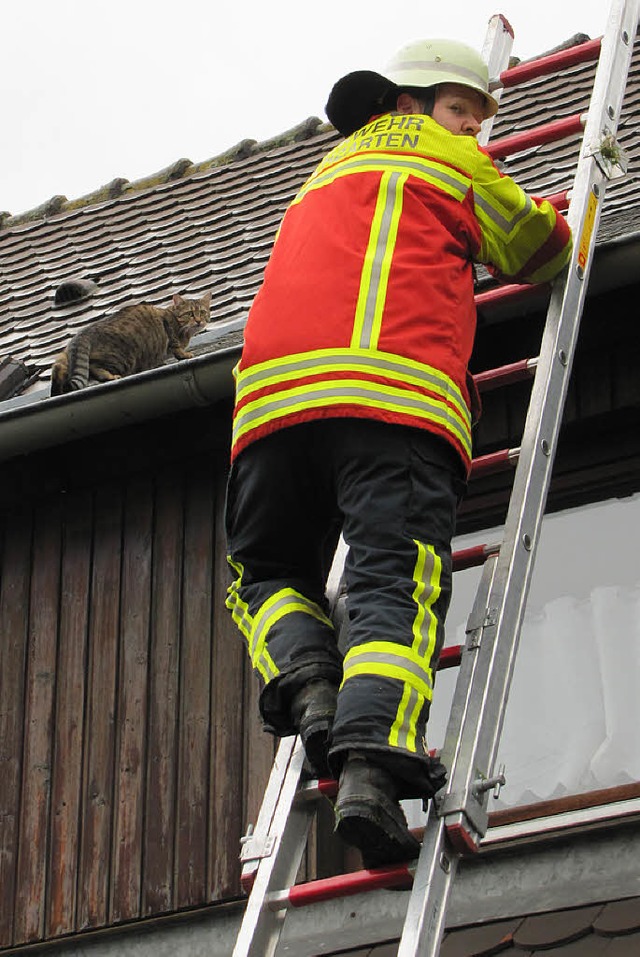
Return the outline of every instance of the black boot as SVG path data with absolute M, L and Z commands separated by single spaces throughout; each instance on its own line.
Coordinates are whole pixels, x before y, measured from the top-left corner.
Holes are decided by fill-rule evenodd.
M 290 708 L 292 721 L 302 740 L 309 765 L 314 773 L 321 777 L 330 776 L 327 758 L 330 736 L 336 709 L 337 687 L 326 679 L 315 679 L 305 684 L 293 697 Z
M 340 776 L 338 794 L 335 806 L 336 828 L 343 841 L 360 849 L 365 869 L 409 861 L 419 855 L 420 845 L 416 838 L 410 833 L 406 819 L 397 798 L 397 790 L 392 777 L 385 769 L 368 761 L 365 753 L 349 751 Z

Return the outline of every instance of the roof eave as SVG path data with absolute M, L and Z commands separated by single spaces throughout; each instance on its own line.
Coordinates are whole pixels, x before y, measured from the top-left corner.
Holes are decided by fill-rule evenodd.
M 97 385 L 61 396 L 50 397 L 48 389 L 33 393 L 31 402 L 13 400 L 3 404 L 8 407 L 0 411 L 0 461 L 59 445 L 103 432 L 124 427 L 190 408 L 207 406 L 233 394 L 233 367 L 237 362 L 240 350 L 239 344 L 177 363 L 167 365 L 115 381 Z

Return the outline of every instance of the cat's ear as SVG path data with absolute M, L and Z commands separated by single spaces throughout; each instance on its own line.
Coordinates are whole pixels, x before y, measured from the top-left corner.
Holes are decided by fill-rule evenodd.
M 175 307 L 179 307 L 184 302 L 183 297 L 178 294 L 174 294 L 173 297 L 173 304 Z
M 210 308 L 212 296 L 211 290 L 202 296 L 201 301 L 206 309 Z

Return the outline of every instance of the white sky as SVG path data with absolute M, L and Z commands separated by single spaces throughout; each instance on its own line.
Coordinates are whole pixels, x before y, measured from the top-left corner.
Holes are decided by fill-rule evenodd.
M 60 193 L 73 200 L 119 177 L 133 180 L 145 177 L 184 157 L 198 163 L 218 155 L 245 138 L 263 140 L 284 132 L 314 114 L 324 120 L 324 106 L 331 86 L 341 75 L 356 69 L 382 69 L 389 56 L 405 42 L 421 37 L 452 37 L 481 49 L 490 17 L 501 12 L 516 32 L 513 53 L 523 59 L 542 53 L 581 31 L 593 38 L 605 32 L 609 0 L 453 0 L 437 3 L 430 0 L 329 0 L 311 5 L 292 0 L 178 0 L 172 3 L 161 0 L 0 0 L 2 51 L 0 58 L 0 209 L 19 214 Z

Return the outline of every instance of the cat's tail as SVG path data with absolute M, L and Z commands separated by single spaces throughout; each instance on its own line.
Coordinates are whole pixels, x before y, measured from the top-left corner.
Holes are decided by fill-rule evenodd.
M 52 365 L 51 374 L 51 385 L 50 392 L 51 396 L 63 394 L 65 390 L 68 368 L 67 355 L 66 351 L 59 354 Z
M 58 355 L 53 364 L 51 371 L 51 383 L 50 392 L 51 396 L 59 395 L 84 388 L 88 384 L 89 376 L 90 342 L 82 336 L 75 336 L 64 351 Z
M 65 391 L 75 391 L 83 388 L 87 386 L 89 379 L 90 343 L 88 338 L 78 334 L 69 344 L 67 351 L 68 362 L 67 379 L 65 386 Z

